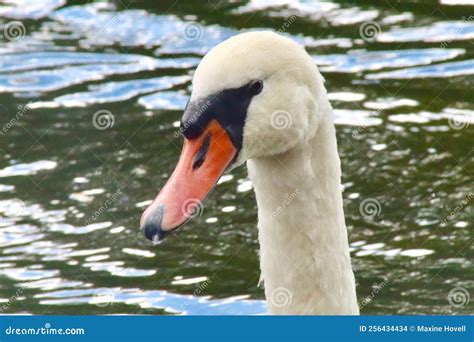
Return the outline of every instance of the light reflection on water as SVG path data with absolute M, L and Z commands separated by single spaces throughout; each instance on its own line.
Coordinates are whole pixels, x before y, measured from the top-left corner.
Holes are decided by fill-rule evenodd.
M 303 44 L 323 72 L 335 113 L 343 172 L 344 202 L 360 301 L 383 282 L 383 291 L 362 307 L 362 313 L 472 313 L 472 303 L 459 308 L 450 306 L 447 297 L 450 289 L 460 286 L 472 291 L 472 184 L 474 107 L 472 99 L 474 22 L 466 16 L 466 6 L 440 7 L 450 18 L 436 14 L 436 0 L 421 12 L 418 7 L 395 10 L 382 5 L 356 6 L 352 3 L 276 1 L 277 6 L 258 0 L 200 11 L 197 7 L 191 17 L 183 17 L 179 2 L 172 11 L 117 8 L 109 2 L 70 6 L 61 1 L 47 0 L 40 6 L 0 5 L 0 24 L 20 19 L 25 26 L 24 38 L 0 41 L 0 109 L 2 141 L 0 163 L 0 303 L 8 303 L 12 296 L 20 297 L 3 311 L 10 313 L 79 313 L 264 314 L 263 289 L 256 286 L 259 280 L 255 206 L 251 184 L 243 167 L 223 177 L 208 201 L 201 216 L 181 229 L 178 236 L 156 247 L 146 241 L 137 227 L 141 212 L 169 176 L 182 144 L 176 126 L 190 92 L 191 73 L 204 53 L 219 42 L 239 32 L 259 28 L 281 29 L 285 21 L 295 17 L 285 34 Z M 369 197 L 380 202 L 380 215 L 370 218 L 360 215 L 360 202 Z M 359 37 L 360 24 L 375 20 L 380 26 L 380 33 L 370 41 Z M 102 131 L 93 126 L 93 114 L 104 109 L 115 119 Z

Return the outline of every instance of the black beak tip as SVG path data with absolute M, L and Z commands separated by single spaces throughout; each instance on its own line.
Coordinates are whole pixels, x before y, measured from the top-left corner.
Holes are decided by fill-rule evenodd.
M 159 242 L 163 240 L 170 232 L 162 229 L 161 224 L 164 209 L 161 206 L 158 210 L 147 218 L 141 228 L 143 231 L 146 238 L 154 242 Z
M 145 223 L 142 227 L 142 229 L 146 238 L 154 242 L 158 242 L 163 240 L 169 233 L 168 231 L 164 231 L 159 223 L 153 223 L 149 222 L 151 223 Z

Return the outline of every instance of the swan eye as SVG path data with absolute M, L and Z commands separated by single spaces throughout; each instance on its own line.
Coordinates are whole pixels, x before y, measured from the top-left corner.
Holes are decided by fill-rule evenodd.
M 253 94 L 251 95 L 256 95 L 260 93 L 262 91 L 263 87 L 263 81 L 261 80 L 256 80 L 258 81 L 253 81 L 250 85 L 250 92 Z

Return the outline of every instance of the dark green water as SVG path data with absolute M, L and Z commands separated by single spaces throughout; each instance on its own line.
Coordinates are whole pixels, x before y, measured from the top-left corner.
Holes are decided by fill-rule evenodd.
M 7 313 L 60 314 L 184 313 L 197 314 L 264 313 L 263 290 L 257 287 L 259 276 L 255 200 L 244 167 L 226 175 L 205 204 L 203 213 L 158 247 L 148 242 L 138 228 L 140 215 L 170 174 L 178 158 L 182 143 L 176 127 L 190 91 L 191 74 L 201 57 L 218 42 L 241 31 L 258 28 L 278 30 L 304 44 L 322 71 L 333 104 L 343 170 L 344 202 L 362 314 L 466 314 L 474 312 L 473 226 L 474 50 L 474 5 L 461 5 L 452 0 L 375 2 L 367 1 L 278 1 L 274 7 L 265 2 L 187 1 L 122 1 L 101 3 L 50 1 L 16 7 L 0 5 L 0 220 L 0 308 Z

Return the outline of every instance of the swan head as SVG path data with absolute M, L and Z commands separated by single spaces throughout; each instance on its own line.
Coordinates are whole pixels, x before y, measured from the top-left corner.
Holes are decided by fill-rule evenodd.
M 320 117 L 324 111 L 318 111 L 318 97 L 326 94 L 322 79 L 312 59 L 301 46 L 289 39 L 271 32 L 250 32 L 237 35 L 216 46 L 204 57 L 194 73 L 191 96 L 182 117 L 180 130 L 184 138 L 184 146 L 176 168 L 168 181 L 155 199 L 142 215 L 141 226 L 147 238 L 160 241 L 173 230 L 179 227 L 199 210 L 205 198 L 224 172 L 250 159 L 263 158 L 285 152 L 304 142 L 315 134 Z

